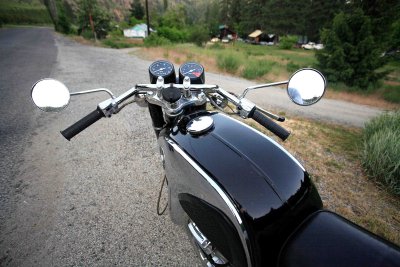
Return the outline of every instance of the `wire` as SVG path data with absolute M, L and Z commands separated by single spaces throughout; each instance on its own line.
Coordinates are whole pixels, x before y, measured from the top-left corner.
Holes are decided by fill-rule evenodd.
M 163 215 L 166 210 L 168 206 L 168 199 L 166 204 L 165 206 L 161 212 L 160 211 L 160 207 L 161 197 L 163 190 L 165 182 L 167 182 L 167 187 L 168 185 L 168 181 L 165 174 L 164 175 L 164 176 L 162 180 L 161 187 L 160 189 L 158 198 L 157 203 L 157 213 L 159 216 Z

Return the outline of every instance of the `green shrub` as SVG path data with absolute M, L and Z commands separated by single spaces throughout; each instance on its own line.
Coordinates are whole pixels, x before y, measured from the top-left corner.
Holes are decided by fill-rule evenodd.
M 171 43 L 172 42 L 168 39 L 155 33 L 152 33 L 152 34 L 144 39 L 144 44 L 146 47 L 150 47 L 161 46 L 170 45 Z
M 220 53 L 217 58 L 217 65 L 219 69 L 226 71 L 230 73 L 235 73 L 238 69 L 240 65 L 240 59 L 235 55 L 231 53 L 227 54 L 223 53 Z
M 272 68 L 275 64 L 275 62 L 263 60 L 250 60 L 246 65 L 243 71 L 241 76 L 247 79 L 254 79 L 260 77 L 271 71 Z
M 220 50 L 225 49 L 225 46 L 220 43 L 216 42 L 209 46 L 210 49 Z
M 205 27 L 197 26 L 195 26 L 191 28 L 189 36 L 189 41 L 192 42 L 198 46 L 201 47 L 210 39 L 207 31 Z
M 188 40 L 188 33 L 185 31 L 176 29 L 176 28 L 165 27 L 161 27 L 157 29 L 157 35 L 158 35 L 167 39 L 175 43 L 180 43 L 184 42 Z
M 80 34 L 83 38 L 88 39 L 94 39 L 94 35 L 92 31 L 89 29 L 86 30 L 81 32 Z
M 279 48 L 284 49 L 289 49 L 293 48 L 293 47 L 296 43 L 298 38 L 295 36 L 288 35 L 280 38 L 279 47 Z
M 364 147 L 362 155 L 362 165 L 369 176 L 380 183 L 388 186 L 396 195 L 400 195 L 400 111 L 395 112 L 382 115 L 372 120 L 366 124 L 363 134 Z
M 137 46 L 138 45 L 134 44 L 127 43 L 123 41 L 116 40 L 110 39 L 106 39 L 102 41 L 103 44 L 112 48 L 116 48 L 117 49 L 133 47 Z
M 383 98 L 388 101 L 391 102 L 396 103 L 400 103 L 400 86 L 385 85 L 385 87 L 383 91 Z
M 300 65 L 294 63 L 290 61 L 289 61 L 287 65 L 286 66 L 287 71 L 290 73 L 294 73 L 296 71 L 301 68 Z

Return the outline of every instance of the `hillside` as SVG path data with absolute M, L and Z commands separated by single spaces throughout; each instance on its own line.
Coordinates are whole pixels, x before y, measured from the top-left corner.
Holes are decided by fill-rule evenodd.
M 20 0 L 16 1 L 0 0 L 0 24 L 4 23 L 5 24 L 51 24 L 52 22 L 48 12 L 42 0 Z

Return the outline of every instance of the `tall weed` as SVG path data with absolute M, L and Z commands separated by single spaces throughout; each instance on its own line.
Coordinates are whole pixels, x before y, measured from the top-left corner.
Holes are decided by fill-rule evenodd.
M 261 77 L 266 74 L 272 70 L 272 68 L 276 63 L 272 61 L 260 60 L 251 60 L 246 63 L 246 64 L 241 76 L 247 79 L 253 79 Z
M 217 65 L 219 69 L 226 71 L 230 73 L 236 73 L 239 68 L 240 64 L 241 66 L 241 61 L 239 57 L 236 55 L 232 53 L 218 53 L 217 58 Z
M 400 111 L 395 112 L 382 115 L 372 120 L 366 124 L 363 134 L 364 148 L 362 155 L 362 165 L 369 176 L 379 182 L 388 186 L 396 195 L 400 195 Z

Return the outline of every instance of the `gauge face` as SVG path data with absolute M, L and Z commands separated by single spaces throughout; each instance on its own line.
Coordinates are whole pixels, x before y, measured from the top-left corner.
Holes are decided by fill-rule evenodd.
M 151 83 L 155 83 L 158 77 L 160 76 L 164 78 L 164 82 L 167 83 L 175 83 L 175 72 L 173 64 L 167 61 L 163 60 L 158 60 L 160 61 L 156 61 L 150 65 L 149 70 Z
M 204 69 L 200 64 L 193 62 L 187 62 L 180 67 L 179 71 L 180 83 L 182 83 L 184 77 L 188 76 L 191 80 L 191 83 L 198 84 L 203 84 L 205 80 L 204 77 Z

